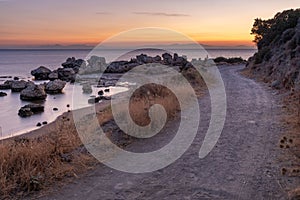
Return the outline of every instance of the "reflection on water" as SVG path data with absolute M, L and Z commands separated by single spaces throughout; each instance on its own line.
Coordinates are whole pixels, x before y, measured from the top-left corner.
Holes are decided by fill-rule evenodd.
M 41 113 L 33 115 L 30 117 L 25 118 L 21 118 L 18 114 L 18 110 L 23 106 L 32 102 L 24 101 L 20 100 L 20 93 L 13 93 L 9 90 L 4 91 L 9 95 L 4 97 L 0 97 L 0 106 L 1 110 L 0 115 L 0 138 L 5 138 L 25 133 L 25 132 L 36 129 L 36 123 L 41 122 L 47 121 L 48 123 L 55 120 L 58 116 L 67 111 L 72 109 L 73 89 L 82 91 L 82 87 L 78 84 L 70 84 L 68 83 L 64 89 L 62 94 L 50 95 L 48 94 L 46 101 L 40 102 L 33 102 L 35 103 L 39 103 L 45 106 L 45 111 Z M 91 104 L 88 104 L 88 99 L 93 95 L 97 96 L 98 91 L 105 89 L 93 87 L 93 94 L 84 94 L 80 95 L 79 99 L 76 99 L 77 106 L 84 107 L 91 106 Z M 105 93 L 105 96 L 110 96 L 122 92 L 129 90 L 127 87 L 117 86 L 115 87 L 109 87 L 110 92 Z M 53 108 L 58 108 L 58 111 L 53 111 Z M 66 106 L 69 105 L 70 107 Z

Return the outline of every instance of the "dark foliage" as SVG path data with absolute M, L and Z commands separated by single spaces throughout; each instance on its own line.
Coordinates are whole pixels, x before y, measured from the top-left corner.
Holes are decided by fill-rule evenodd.
M 285 32 L 284 36 L 283 37 L 283 42 L 288 40 L 293 37 L 294 32 L 291 30 L 287 30 L 296 27 L 298 20 L 300 17 L 300 9 L 294 9 L 296 10 L 290 9 L 292 10 L 287 10 L 280 13 L 277 13 L 274 17 L 274 18 L 266 20 L 263 20 L 259 18 L 255 19 L 251 32 L 255 37 L 254 42 L 256 43 L 259 50 L 269 45 L 274 41 L 278 40 L 281 35 Z

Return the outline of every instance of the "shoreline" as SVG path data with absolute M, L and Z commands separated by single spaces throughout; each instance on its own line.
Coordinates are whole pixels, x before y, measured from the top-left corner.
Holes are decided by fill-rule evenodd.
M 0 140 L 0 143 L 10 142 L 17 139 L 24 139 L 24 138 L 28 139 L 32 139 L 37 138 L 41 136 L 46 136 L 50 134 L 52 132 L 59 127 L 63 125 L 63 123 L 62 123 L 64 119 L 72 119 L 74 110 L 70 110 L 70 112 L 67 111 L 56 117 L 54 120 L 47 124 L 42 126 L 43 127 L 38 127 L 24 132 L 20 131 L 21 133 L 14 135 L 10 137 L 4 138 Z M 105 100 L 101 102 L 97 104 L 96 104 L 76 110 L 76 111 L 81 110 L 89 109 L 95 107 L 95 109 L 96 113 L 104 110 L 110 107 L 110 101 L 105 101 Z

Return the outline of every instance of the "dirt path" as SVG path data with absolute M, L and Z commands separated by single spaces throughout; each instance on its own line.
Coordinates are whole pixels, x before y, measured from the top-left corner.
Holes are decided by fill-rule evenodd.
M 104 199 L 227 199 L 287 199 L 278 181 L 280 172 L 276 159 L 279 152 L 277 145 L 280 135 L 280 124 L 277 116 L 280 110 L 273 97 L 271 90 L 253 81 L 243 77 L 238 72 L 242 67 L 224 67 L 220 69 L 226 88 L 228 104 L 226 123 L 221 136 L 215 148 L 203 159 L 198 159 L 198 154 L 209 123 L 210 101 L 208 95 L 200 100 L 201 112 L 201 121 L 197 136 L 192 145 L 181 158 L 169 166 L 156 172 L 143 174 L 131 174 L 120 172 L 99 164 L 96 170 L 66 186 L 60 189 L 56 193 L 40 199 L 81 199 L 89 200 Z M 172 135 L 172 131 L 176 125 L 176 120 L 167 125 L 164 133 L 145 141 L 141 141 L 129 147 L 135 151 L 142 147 L 144 148 L 148 145 L 149 149 L 158 148 L 167 143 Z

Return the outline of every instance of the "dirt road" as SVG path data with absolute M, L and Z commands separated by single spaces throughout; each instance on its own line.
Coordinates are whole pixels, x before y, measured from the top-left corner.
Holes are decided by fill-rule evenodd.
M 220 70 L 225 84 L 228 104 L 226 122 L 221 136 L 217 144 L 207 157 L 199 159 L 198 154 L 209 123 L 210 115 L 210 101 L 208 95 L 200 99 L 201 115 L 201 121 L 197 136 L 190 148 L 179 160 L 167 167 L 156 172 L 143 174 L 130 174 L 114 170 L 100 164 L 94 171 L 85 176 L 62 188 L 57 188 L 55 193 L 42 199 L 76 199 L 80 200 L 125 199 L 239 199 L 286 199 L 286 195 L 279 184 L 280 171 L 277 161 L 279 150 L 277 144 L 281 134 L 278 116 L 280 109 L 270 89 L 240 75 L 239 71 L 243 66 L 238 67 L 221 67 Z M 177 119 L 166 126 L 165 133 L 153 138 L 133 144 L 129 148 L 135 151 L 142 147 L 149 145 L 150 149 L 157 148 L 169 141 Z

